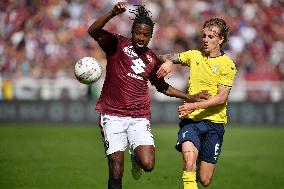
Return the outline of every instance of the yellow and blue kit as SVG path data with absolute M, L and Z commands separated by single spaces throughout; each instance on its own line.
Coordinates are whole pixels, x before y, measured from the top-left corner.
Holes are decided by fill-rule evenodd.
M 235 65 L 231 59 L 226 54 L 222 52 L 221 56 L 213 57 L 207 57 L 204 52 L 197 50 L 191 50 L 184 52 L 180 53 L 178 58 L 182 65 L 190 67 L 190 77 L 188 85 L 188 93 L 191 95 L 195 94 L 203 90 L 207 90 L 212 96 L 216 96 L 218 92 L 218 86 L 222 86 L 228 88 L 232 88 L 234 78 L 237 72 Z M 187 118 L 191 119 L 195 121 L 208 120 L 214 123 L 227 123 L 227 102 L 225 104 L 214 106 L 204 109 L 200 109 L 180 118 Z

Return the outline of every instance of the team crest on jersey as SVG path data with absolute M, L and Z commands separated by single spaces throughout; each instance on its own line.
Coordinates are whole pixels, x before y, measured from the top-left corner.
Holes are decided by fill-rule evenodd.
M 131 57 L 131 58 L 139 56 L 134 52 L 134 50 L 133 46 L 127 46 L 123 48 L 124 53 L 128 56 Z
M 218 65 L 214 65 L 213 70 L 214 74 L 215 73 L 218 71 L 219 67 Z
M 147 59 L 151 64 L 153 60 L 151 56 L 150 55 L 146 55 Z

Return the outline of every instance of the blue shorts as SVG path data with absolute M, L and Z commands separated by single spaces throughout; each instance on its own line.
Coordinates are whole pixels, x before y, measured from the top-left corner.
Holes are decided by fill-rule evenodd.
M 209 163 L 216 164 L 218 160 L 221 150 L 223 140 L 223 136 L 225 132 L 223 123 L 214 123 L 210 121 L 205 120 L 201 121 L 196 121 L 189 119 L 182 119 L 179 124 L 180 129 L 178 133 L 178 139 L 177 143 L 175 147 L 178 151 L 182 152 L 181 144 L 186 141 L 191 141 L 195 146 L 198 150 L 198 159 Z

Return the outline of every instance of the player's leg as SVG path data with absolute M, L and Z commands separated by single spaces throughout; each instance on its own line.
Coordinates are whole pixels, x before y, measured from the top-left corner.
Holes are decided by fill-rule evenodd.
M 137 159 L 136 160 L 140 167 L 146 172 L 150 172 L 154 169 L 155 161 L 155 147 L 152 145 L 140 145 L 134 149 L 135 153 Z
M 122 187 L 122 180 L 124 168 L 124 151 L 126 150 L 127 146 L 127 123 L 125 120 L 125 118 L 121 118 L 116 116 L 111 116 L 104 114 L 103 113 L 100 117 L 100 121 L 99 125 L 101 130 L 102 137 L 103 143 L 104 141 L 105 152 L 108 159 L 109 175 L 108 185 L 108 189 L 121 189 Z
M 196 176 L 196 163 L 198 154 L 198 150 L 197 149 L 193 143 L 189 141 L 186 141 L 182 143 L 182 152 L 184 164 L 183 169 L 183 174 L 182 178 L 184 187 L 184 189 L 197 189 Z
M 196 171 L 196 163 L 198 154 L 198 150 L 197 149 L 193 143 L 189 141 L 186 141 L 182 143 L 182 152 L 184 164 L 184 171 Z
M 151 134 L 150 124 L 149 120 L 148 120 L 144 118 L 131 118 L 131 124 L 128 129 L 128 138 L 131 150 L 133 154 L 132 155 L 137 163 L 145 172 L 149 172 L 153 170 L 155 163 L 155 149 L 153 137 L 152 132 Z M 135 168 L 138 172 L 139 170 L 134 167 L 133 166 L 132 172 L 135 179 L 139 178 L 135 176 Z M 135 167 L 135 162 L 133 164 Z
M 199 180 L 202 185 L 206 187 L 210 185 L 214 172 L 215 168 L 215 164 L 210 163 L 203 161 L 201 161 L 199 167 Z
M 221 124 L 213 123 L 209 121 L 205 121 L 204 124 L 206 127 L 206 134 L 202 143 L 202 147 L 200 150 L 200 159 L 199 176 L 200 182 L 203 186 L 207 187 L 211 183 L 213 175 L 214 175 L 215 166 L 217 162 L 221 152 L 222 143 L 223 143 L 224 128 L 223 124 Z
M 196 128 L 198 122 L 188 119 L 182 119 L 179 125 L 180 129 L 178 135 L 178 142 L 176 146 L 176 149 L 181 152 L 182 152 L 183 158 L 184 163 L 182 180 L 183 182 L 183 188 L 186 189 L 197 189 L 196 176 L 196 163 L 200 146 L 200 140 L 199 136 L 200 136 L 198 128 Z
M 122 189 L 122 180 L 124 168 L 124 152 L 120 151 L 118 151 L 107 156 L 108 158 L 109 178 L 108 183 L 108 189 Z

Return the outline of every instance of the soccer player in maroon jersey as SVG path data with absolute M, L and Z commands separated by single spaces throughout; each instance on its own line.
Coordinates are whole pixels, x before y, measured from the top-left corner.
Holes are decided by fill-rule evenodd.
M 141 172 L 141 168 L 146 172 L 152 171 L 155 163 L 155 150 L 153 136 L 150 129 L 150 98 L 148 85 L 148 81 L 155 86 L 158 91 L 170 96 L 181 98 L 190 101 L 201 101 L 208 98 L 208 94 L 203 92 L 190 96 L 185 93 L 174 88 L 165 82 L 163 78 L 159 78 L 155 75 L 160 66 L 156 54 L 150 49 L 147 46 L 153 34 L 154 23 L 149 15 L 149 11 L 143 6 L 139 5 L 137 9 L 132 11 L 135 16 L 132 28 L 132 35 L 131 39 L 110 32 L 102 29 L 109 20 L 125 11 L 127 4 L 124 2 L 120 2 L 115 5 L 111 11 L 100 17 L 89 27 L 88 32 L 91 37 L 98 42 L 99 46 L 103 49 L 106 55 L 107 62 L 105 79 L 101 94 L 96 106 L 97 111 L 100 113 L 100 126 L 104 142 L 106 155 L 108 159 L 109 172 L 108 189 L 121 189 L 124 166 L 124 152 L 129 145 L 132 159 L 132 173 L 135 179 L 139 179 Z

